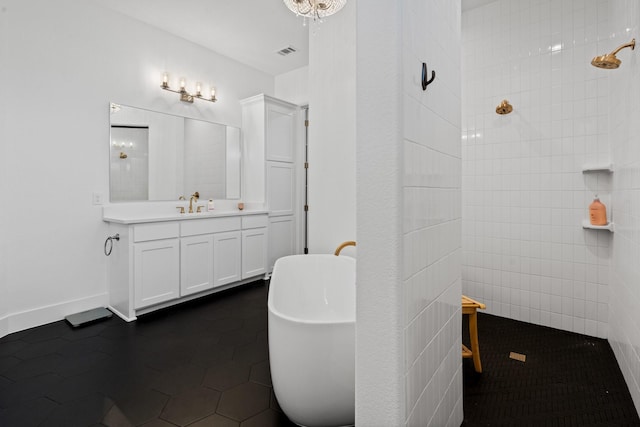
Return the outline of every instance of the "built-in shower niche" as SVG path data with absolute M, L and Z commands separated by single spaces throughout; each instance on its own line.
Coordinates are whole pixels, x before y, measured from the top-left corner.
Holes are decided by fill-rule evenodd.
M 613 164 L 610 162 L 599 162 L 597 163 L 590 163 L 583 165 L 582 170 L 583 174 L 609 174 L 613 173 Z M 582 229 L 601 230 L 606 230 L 613 233 L 615 230 L 615 225 L 612 219 L 612 212 L 608 209 L 608 214 L 609 222 L 605 225 L 592 225 L 589 219 L 583 219 L 582 224 Z

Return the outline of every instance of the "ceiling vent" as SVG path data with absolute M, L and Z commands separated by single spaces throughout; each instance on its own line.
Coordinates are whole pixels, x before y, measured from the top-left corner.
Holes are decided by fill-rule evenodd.
M 276 52 L 278 54 L 282 56 L 286 56 L 293 53 L 297 51 L 297 49 L 291 46 L 287 46 L 287 47 L 281 49 Z

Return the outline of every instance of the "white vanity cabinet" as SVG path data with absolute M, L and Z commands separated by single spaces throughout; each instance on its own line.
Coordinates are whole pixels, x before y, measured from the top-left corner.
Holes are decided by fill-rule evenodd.
M 268 220 L 266 215 L 260 217 L 246 217 L 242 218 L 243 222 L 242 239 L 242 279 L 246 279 L 257 275 L 266 274 L 268 265 L 267 261 L 268 257 Z
M 154 224 L 140 224 L 133 227 L 133 263 L 135 267 L 134 272 L 135 308 L 138 309 L 173 299 L 179 296 L 180 249 L 178 237 L 179 233 L 179 226 L 175 223 L 156 223 Z
M 194 251 L 192 260 L 190 252 L 182 253 L 183 267 L 192 268 L 196 271 L 201 270 L 200 275 L 204 278 L 205 268 L 200 258 L 207 260 L 206 273 L 208 273 L 207 286 L 199 290 L 205 290 L 221 286 L 241 280 L 241 241 L 240 237 L 241 225 L 241 216 L 210 218 L 183 221 L 181 225 L 181 240 L 208 241 L 206 258 L 204 258 L 204 248 L 200 251 Z M 183 278 L 191 272 L 183 272 Z
M 218 287 L 241 280 L 241 231 L 232 231 L 234 232 L 219 233 L 214 235 L 214 286 Z
M 267 270 L 268 242 L 267 237 L 268 215 L 263 211 L 258 213 L 249 213 L 216 217 L 179 217 L 169 220 L 152 219 L 149 223 L 137 218 L 128 223 L 127 218 L 105 218 L 110 224 L 110 235 L 118 234 L 120 240 L 114 243 L 112 253 L 108 260 L 108 277 L 110 297 L 110 306 L 116 314 L 128 321 L 135 320 L 137 315 L 249 282 L 265 274 Z
M 179 239 L 168 239 L 134 244 L 134 275 L 135 309 L 142 308 L 177 298 L 179 294 Z
M 180 246 L 181 260 L 180 271 L 181 275 L 180 280 L 180 295 L 184 296 L 210 289 L 214 287 L 214 278 L 213 274 L 214 270 L 214 239 L 213 235 L 202 235 L 200 236 L 194 236 L 184 237 L 180 239 L 181 248 Z

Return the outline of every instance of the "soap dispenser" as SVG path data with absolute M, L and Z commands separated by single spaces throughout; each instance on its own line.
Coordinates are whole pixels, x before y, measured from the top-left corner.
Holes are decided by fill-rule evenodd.
M 607 225 L 607 221 L 606 208 L 604 204 L 600 202 L 599 197 L 598 199 L 597 193 L 594 200 L 589 207 L 590 221 L 592 225 L 602 226 Z
M 214 209 L 214 203 L 212 199 L 210 199 L 208 200 L 207 209 L 209 211 L 213 211 Z

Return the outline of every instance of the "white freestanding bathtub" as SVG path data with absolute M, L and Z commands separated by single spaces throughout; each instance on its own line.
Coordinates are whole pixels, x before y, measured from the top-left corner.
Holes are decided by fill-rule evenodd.
M 282 410 L 296 424 L 308 427 L 320 427 L 353 425 L 355 421 L 355 274 L 356 260 L 351 257 L 319 254 L 315 255 L 297 255 L 280 258 L 275 264 L 271 279 L 268 300 L 269 352 L 272 381 L 275 394 Z

